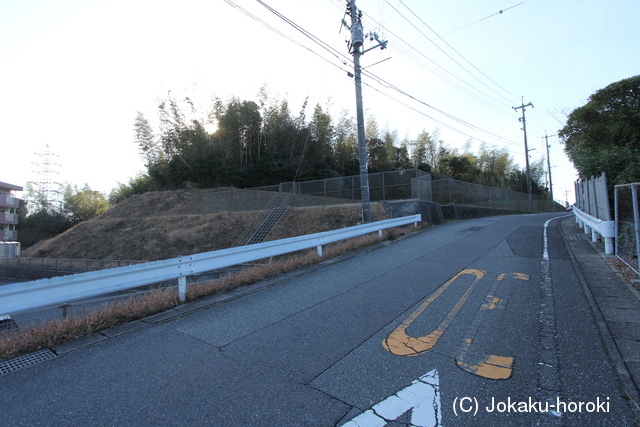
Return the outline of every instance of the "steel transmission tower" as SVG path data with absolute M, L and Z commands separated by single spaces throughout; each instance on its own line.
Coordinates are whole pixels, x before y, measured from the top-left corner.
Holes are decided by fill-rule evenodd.
M 41 200 L 43 210 L 49 211 L 54 200 L 54 198 L 57 199 L 58 192 L 52 189 L 53 182 L 51 175 L 58 172 L 53 170 L 53 166 L 60 166 L 60 165 L 52 161 L 52 157 L 60 157 L 51 151 L 47 143 L 44 153 L 34 153 L 41 158 L 41 162 L 34 163 L 35 166 L 39 167 L 39 171 L 36 172 L 40 175 L 40 181 L 33 183 L 38 186 L 38 190 Z M 55 192 L 56 197 L 52 196 Z
M 379 47 L 382 49 L 386 48 L 387 41 L 380 41 L 378 35 L 374 32 L 365 36 L 361 20 L 362 16 L 362 12 L 356 8 L 355 0 L 347 0 L 347 13 L 351 19 L 351 26 L 344 20 L 342 21 L 344 26 L 350 30 L 351 34 L 351 39 L 348 43 L 349 47 L 349 51 L 353 56 L 356 97 L 357 125 L 361 189 L 362 213 L 362 224 L 371 222 L 370 193 L 368 179 L 367 154 L 365 135 L 365 130 L 362 97 L 362 87 L 360 57 L 365 53 L 371 50 Z M 371 41 L 375 40 L 378 44 L 368 49 L 364 50 L 364 41 L 367 36 Z

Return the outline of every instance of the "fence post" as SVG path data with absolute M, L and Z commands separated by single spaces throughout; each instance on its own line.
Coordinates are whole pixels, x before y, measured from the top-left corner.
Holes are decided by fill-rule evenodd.
M 326 189 L 327 184 L 327 180 L 323 180 L 324 188 L 324 203 L 326 206 L 327 202 L 327 187 Z
M 633 203 L 634 217 L 635 234 L 636 244 L 636 255 L 640 255 L 640 214 L 638 201 L 637 186 L 632 184 L 631 186 Z M 640 256 L 638 256 L 638 266 L 640 270 Z
M 352 183 L 351 181 L 352 195 L 352 200 L 355 200 L 355 191 L 354 178 L 352 175 L 351 179 Z
M 386 200 L 385 193 L 385 172 L 382 172 L 382 200 Z M 381 235 L 380 237 L 382 237 Z
M 179 301 L 182 303 L 186 302 L 186 276 L 180 276 L 178 279 L 178 285 Z
M 618 244 L 619 238 L 619 207 L 618 190 L 618 186 L 614 186 L 614 211 L 615 237 L 616 235 L 615 242 L 615 254 L 618 255 L 619 253 L 619 242 Z M 639 262 L 640 265 L 640 259 Z

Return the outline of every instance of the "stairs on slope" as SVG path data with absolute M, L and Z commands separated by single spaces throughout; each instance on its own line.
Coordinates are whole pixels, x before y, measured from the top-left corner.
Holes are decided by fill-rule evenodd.
M 243 233 L 234 244 L 234 247 L 259 243 L 263 241 L 284 216 L 289 208 L 289 201 L 290 197 L 288 194 L 277 207 L 275 204 L 276 197 L 272 198 L 269 202 L 252 223 Z

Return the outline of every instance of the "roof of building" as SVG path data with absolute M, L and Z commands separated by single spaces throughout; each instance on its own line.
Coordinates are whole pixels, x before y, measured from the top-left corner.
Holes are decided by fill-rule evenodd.
M 2 188 L 17 191 L 23 191 L 23 187 L 15 185 L 0 181 L 0 188 Z

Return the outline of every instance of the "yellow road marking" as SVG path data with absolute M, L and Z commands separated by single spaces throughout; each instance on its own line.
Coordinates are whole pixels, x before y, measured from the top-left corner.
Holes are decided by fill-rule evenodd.
M 480 310 L 484 310 L 503 309 L 505 301 L 493 296 L 489 295 L 488 294 L 485 300 L 486 302 L 481 305 Z
M 494 295 L 500 283 L 507 277 L 519 280 L 529 280 L 529 276 L 522 273 L 501 273 L 496 279 L 489 290 L 489 294 L 485 297 L 485 301 L 475 315 L 471 323 L 462 343 L 458 354 L 455 358 L 456 364 L 462 369 L 472 374 L 491 379 L 507 379 L 511 377 L 514 363 L 514 357 L 509 357 L 483 354 L 477 358 L 477 363 L 472 363 L 468 361 L 468 355 L 473 339 L 476 335 L 484 317 L 484 312 L 487 310 L 499 309 L 504 308 L 505 300 L 493 296 Z
M 514 359 L 513 357 L 506 357 L 491 355 L 485 355 L 485 359 L 474 365 L 465 363 L 462 359 L 456 358 L 456 364 L 464 370 L 475 375 L 490 379 L 506 379 L 511 378 Z
M 431 296 L 400 325 L 389 334 L 382 344 L 386 350 L 396 355 L 405 356 L 414 356 L 428 351 L 433 348 L 450 323 L 455 317 L 462 307 L 475 287 L 478 281 L 484 276 L 485 272 L 481 270 L 471 269 L 465 269 L 457 274 L 444 284 L 439 287 Z M 406 330 L 416 318 L 418 318 L 431 303 L 438 297 L 456 280 L 463 275 L 472 275 L 476 277 L 463 294 L 435 331 L 429 334 L 421 337 L 412 337 L 407 334 Z
M 530 277 L 529 275 L 522 273 L 501 273 L 496 280 L 501 281 L 507 276 L 505 275 L 509 274 L 511 276 L 510 277 L 515 279 L 528 281 Z

